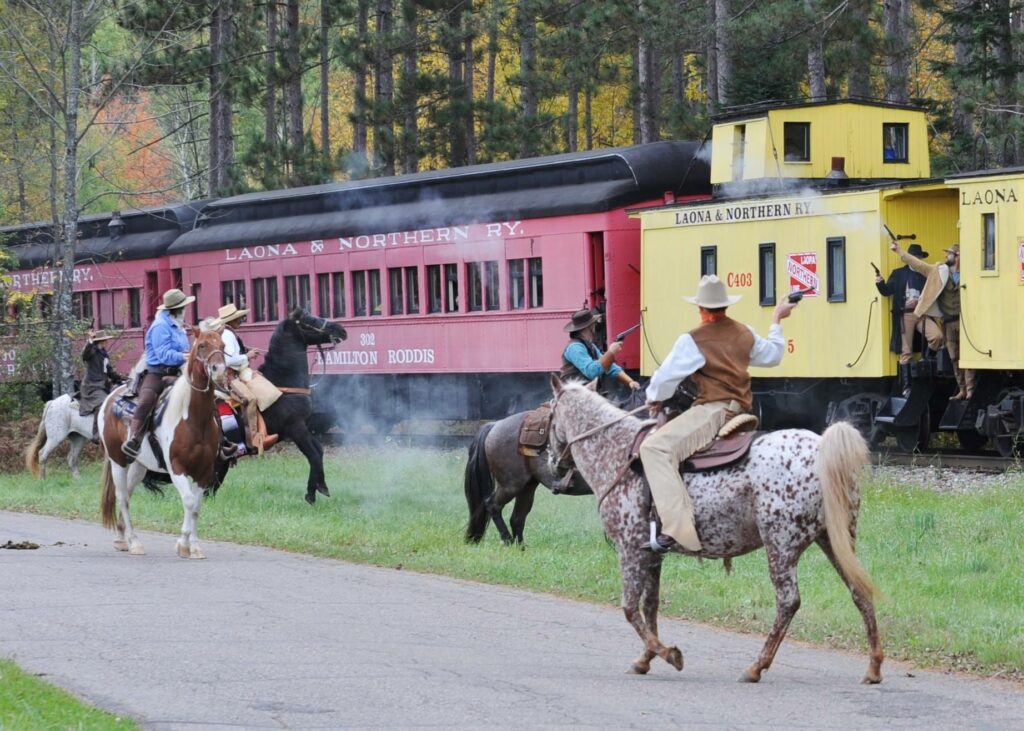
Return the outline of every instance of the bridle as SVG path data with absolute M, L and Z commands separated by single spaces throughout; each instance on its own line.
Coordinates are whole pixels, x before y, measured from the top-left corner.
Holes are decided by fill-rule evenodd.
M 299 319 L 295 320 L 296 325 L 302 330 L 323 335 L 327 333 L 327 326 L 329 322 L 326 318 L 318 317 L 308 313 Z M 324 355 L 324 342 L 319 342 L 315 344 L 319 355 L 322 367 L 321 379 L 326 376 L 327 359 Z M 327 350 L 334 350 L 339 340 L 335 340 L 333 335 L 328 335 L 330 342 L 330 346 Z M 310 391 L 314 390 L 319 384 L 319 380 L 315 383 L 311 383 L 309 387 Z M 309 320 L 319 323 L 319 325 L 312 324 Z
M 201 356 L 197 353 L 190 355 L 190 362 L 193 357 L 202 363 L 207 376 L 207 382 L 206 387 L 202 389 L 198 388 L 194 385 L 190 376 L 190 369 L 186 367 L 185 376 L 186 380 L 192 390 L 199 393 L 206 393 L 210 391 L 214 384 L 212 372 L 213 366 L 210 361 L 215 355 L 219 354 L 223 365 L 227 368 L 226 363 L 226 357 L 223 348 L 219 348 L 211 351 L 205 356 Z

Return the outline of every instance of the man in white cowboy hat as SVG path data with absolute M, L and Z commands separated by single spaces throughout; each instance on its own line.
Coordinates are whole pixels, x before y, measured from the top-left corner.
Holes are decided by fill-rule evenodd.
M 636 391 L 641 386 L 627 374 L 615 361 L 615 357 L 622 347 L 622 343 L 617 341 L 610 343 L 607 352 L 602 353 L 594 341 L 596 329 L 600 316 L 585 307 L 574 313 L 570 321 L 564 327 L 565 332 L 569 333 L 570 343 L 563 349 L 561 375 L 562 380 L 574 377 L 587 381 L 606 376 L 617 380 Z
M 157 307 L 157 314 L 145 337 L 145 355 L 146 371 L 139 386 L 136 407 L 130 426 L 128 439 L 121 447 L 129 463 L 137 457 L 150 414 L 167 384 L 164 378 L 178 376 L 191 348 L 184 323 L 185 306 L 195 301 L 195 297 L 186 295 L 179 289 L 171 289 L 163 294 L 163 303 Z
M 646 392 L 652 415 L 660 411 L 663 402 L 672 396 L 681 382 L 690 376 L 697 389 L 697 398 L 692 407 L 655 431 L 641 446 L 640 455 L 662 525 L 661 533 L 649 548 L 662 553 L 677 545 L 688 552 L 699 553 L 701 546 L 694 521 L 692 502 L 679 473 L 679 465 L 694 453 L 710 444 L 729 418 L 753 408 L 748 366 L 775 366 L 780 362 L 785 348 L 781 320 L 789 316 L 796 304 L 785 299 L 776 306 L 767 338 L 760 338 L 751 328 L 727 317 L 725 309 L 741 298 L 728 295 L 725 285 L 715 274 L 701 277 L 696 296 L 682 298 L 698 306 L 701 322 L 697 328 L 679 337 L 668 356 L 652 376 Z
M 111 366 L 109 356 L 104 344 L 114 336 L 106 331 L 88 332 L 86 345 L 82 353 L 82 359 L 86 365 L 86 371 L 81 383 L 79 405 L 80 414 L 84 416 L 92 414 L 102 403 L 114 386 L 124 382 L 124 378 Z
M 234 303 L 229 303 L 219 308 L 216 319 L 225 327 L 221 332 L 224 349 L 226 364 L 240 374 L 249 369 L 249 360 L 259 354 L 254 350 L 244 351 L 244 347 L 237 335 L 235 328 L 248 313 L 248 309 L 238 309 Z M 243 376 L 244 381 L 250 380 Z

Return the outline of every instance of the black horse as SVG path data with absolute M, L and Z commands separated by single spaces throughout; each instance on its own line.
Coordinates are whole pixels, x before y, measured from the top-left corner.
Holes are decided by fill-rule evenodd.
M 302 308 L 296 308 L 275 327 L 264 362 L 260 367 L 261 373 L 279 389 L 300 389 L 300 392 L 286 392 L 272 405 L 263 412 L 268 433 L 278 434 L 281 439 L 292 441 L 308 460 L 310 468 L 305 499 L 310 504 L 315 503 L 317 492 L 329 497 L 323 466 L 323 447 L 311 432 L 307 423 L 312 413 L 312 406 L 307 349 L 311 346 L 333 345 L 347 338 L 346 330 L 339 324 L 312 315 Z

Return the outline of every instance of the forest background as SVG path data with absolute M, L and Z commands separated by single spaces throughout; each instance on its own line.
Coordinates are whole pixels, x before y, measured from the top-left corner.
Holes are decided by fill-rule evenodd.
M 52 221 L 56 268 L 64 271 L 54 294 L 55 392 L 71 392 L 71 275 L 78 217 L 84 213 L 137 208 L 168 202 L 672 139 L 701 140 L 715 115 L 736 106 L 773 100 L 867 98 L 923 106 L 929 113 L 934 172 L 1017 164 L 1021 157 L 1024 13 L 1018 0 L 874 0 L 271 0 L 0 0 L 0 225 Z

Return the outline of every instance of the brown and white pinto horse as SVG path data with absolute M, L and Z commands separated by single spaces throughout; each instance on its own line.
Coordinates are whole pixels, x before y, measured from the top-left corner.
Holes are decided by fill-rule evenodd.
M 865 626 L 870 647 L 869 664 L 864 683 L 880 683 L 883 653 L 873 606 L 874 586 L 854 553 L 859 497 L 857 478 L 869 455 L 865 440 L 853 426 L 839 421 L 819 436 L 810 431 L 793 429 L 771 432 L 755 439 L 745 460 L 731 467 L 688 475 L 685 481 L 693 501 L 697 529 L 702 546 L 699 557 L 730 559 L 764 547 L 776 596 L 776 619 L 758 659 L 748 668 L 740 680 L 756 683 L 770 666 L 792 618 L 801 604 L 796 572 L 799 558 L 811 544 L 816 543 L 847 585 Z M 642 422 L 613 406 L 587 386 L 563 383 L 552 375 L 554 397 L 550 435 L 550 454 L 569 454 L 597 497 L 598 509 L 605 532 L 614 544 L 620 561 L 622 607 L 626 617 L 644 643 L 644 653 L 632 663 L 632 672 L 646 674 L 656 655 L 681 671 L 684 657 L 677 647 L 664 645 L 659 638 L 657 624 L 662 555 L 644 549 L 649 543 L 650 491 L 640 476 L 627 467 L 629 454 Z
M 129 464 L 120 448 L 127 436 L 127 425 L 111 413 L 124 388 L 116 388 L 104 402 L 98 415 L 98 428 L 106 455 L 102 478 L 101 512 L 104 526 L 116 530 L 115 548 L 136 555 L 145 555 L 145 550 L 132 525 L 128 503 L 133 491 L 149 471 L 168 473 L 182 500 L 184 512 L 181 534 L 177 542 L 177 554 L 184 558 L 205 558 L 197 539 L 197 526 L 203 490 L 213 476 L 221 439 L 221 428 L 215 406 L 214 386 L 226 390 L 226 367 L 220 334 L 208 331 L 198 336 L 185 363 L 184 372 L 170 388 L 161 423 L 153 430 L 161 452 L 165 469 L 155 455 L 149 438 L 144 439 L 138 458 Z M 120 514 L 116 515 L 115 498 Z

